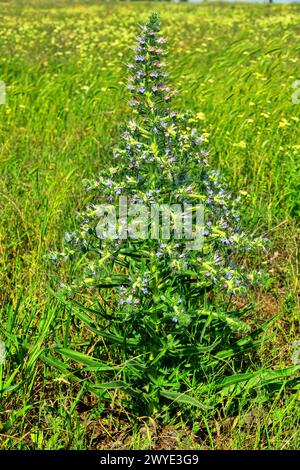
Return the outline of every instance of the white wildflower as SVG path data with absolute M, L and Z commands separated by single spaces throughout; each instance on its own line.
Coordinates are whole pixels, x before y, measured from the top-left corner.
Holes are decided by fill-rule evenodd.
M 4 342 L 0 340 L 0 365 L 4 365 L 5 363 L 6 354 L 6 350 L 5 343 Z

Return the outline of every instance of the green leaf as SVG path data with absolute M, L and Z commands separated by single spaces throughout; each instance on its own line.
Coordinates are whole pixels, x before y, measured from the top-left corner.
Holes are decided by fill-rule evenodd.
M 96 394 L 98 394 L 98 392 L 110 390 L 123 390 L 130 395 L 136 398 L 141 398 L 142 394 L 142 392 L 138 390 L 136 390 L 129 386 L 126 382 L 122 381 L 109 381 L 107 382 L 91 384 L 88 385 L 89 389 L 95 393 Z
M 204 405 L 196 399 L 193 397 L 184 393 L 174 392 L 170 392 L 165 390 L 161 390 L 159 394 L 170 400 L 180 403 L 190 405 L 190 406 L 194 406 L 203 410 L 207 410 L 211 408 L 209 407 Z
M 129 345 L 134 346 L 138 345 L 139 341 L 138 340 L 128 339 L 124 340 L 124 338 L 120 335 L 116 335 L 112 333 L 108 332 L 104 332 L 103 330 L 100 330 L 90 322 L 92 322 L 92 319 L 87 315 L 82 312 L 77 311 L 73 311 L 73 314 L 77 317 L 83 321 L 89 330 L 113 343 L 117 344 L 124 345 L 125 343 Z
M 102 363 L 99 360 L 82 353 L 77 351 L 65 348 L 57 348 L 56 351 L 63 356 L 65 356 L 73 360 L 74 361 L 84 365 L 94 370 L 101 371 L 110 371 L 115 370 L 115 368 Z

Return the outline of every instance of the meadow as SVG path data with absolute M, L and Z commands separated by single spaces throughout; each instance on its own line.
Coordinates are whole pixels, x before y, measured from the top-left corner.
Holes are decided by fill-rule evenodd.
M 248 323 L 253 326 L 276 316 L 263 343 L 240 363 L 231 365 L 234 373 L 242 372 L 251 367 L 278 369 L 291 367 L 299 335 L 299 261 L 298 257 L 300 201 L 300 148 L 299 135 L 300 105 L 292 102 L 293 83 L 300 78 L 299 33 L 300 7 L 296 5 L 170 4 L 162 2 L 110 3 L 35 0 L 27 2 L 0 2 L 0 79 L 6 84 L 6 105 L 0 105 L 0 202 L 1 214 L 0 237 L 0 339 L 5 342 L 7 352 L 6 365 L 0 367 L 0 445 L 2 449 L 147 449 L 151 448 L 206 449 L 299 449 L 299 385 L 291 388 L 282 385 L 273 395 L 245 393 L 237 404 L 225 397 L 215 414 L 192 411 L 189 418 L 180 411 L 163 417 L 137 416 L 124 405 L 123 398 L 114 393 L 110 401 L 90 393 L 85 387 L 45 360 L 43 354 L 56 344 L 92 352 L 96 343 L 57 295 L 57 276 L 47 256 L 53 250 L 59 250 L 66 231 L 73 231 L 76 213 L 85 205 L 86 194 L 82 185 L 83 178 L 93 178 L 111 163 L 113 148 L 118 140 L 121 125 L 130 115 L 126 65 L 132 53 L 138 24 L 144 23 L 153 9 L 159 13 L 169 48 L 167 60 L 172 84 L 179 91 L 173 102 L 174 109 L 191 111 L 209 139 L 210 160 L 227 178 L 230 188 L 242 198 L 244 224 L 254 232 L 265 235 L 272 242 L 267 256 L 261 263 L 274 279 L 268 290 L 254 289 L 251 300 L 252 308 Z

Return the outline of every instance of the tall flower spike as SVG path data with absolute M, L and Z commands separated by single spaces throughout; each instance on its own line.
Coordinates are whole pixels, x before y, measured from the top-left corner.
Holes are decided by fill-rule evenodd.
M 88 188 L 91 194 L 91 203 L 82 214 L 79 230 L 66 234 L 66 249 L 61 255 L 54 253 L 54 259 L 72 259 L 83 253 L 79 263 L 74 263 L 73 277 L 63 289 L 70 291 L 87 290 L 95 310 L 88 308 L 90 317 L 82 317 L 86 325 L 97 325 L 97 334 L 103 335 L 106 344 L 104 354 L 111 348 L 122 361 L 133 360 L 137 365 L 122 369 L 123 380 L 139 393 L 140 397 L 146 396 L 151 413 L 160 406 L 161 396 L 158 383 L 163 391 L 169 390 L 181 392 L 194 388 L 196 372 L 200 382 L 207 382 L 207 363 L 211 351 L 218 352 L 233 346 L 234 338 L 227 333 L 229 327 L 238 331 L 248 331 L 249 327 L 236 314 L 236 305 L 230 313 L 230 295 L 243 294 L 249 286 L 255 285 L 263 279 L 258 271 L 249 271 L 242 260 L 255 250 L 263 249 L 263 240 L 247 236 L 240 228 L 237 207 L 218 172 L 211 169 L 207 159 L 206 136 L 190 126 L 195 120 L 189 116 L 171 111 L 168 104 L 171 94 L 167 86 L 163 63 L 165 52 L 164 40 L 160 36 L 157 15 L 153 14 L 141 31 L 134 57 L 134 63 L 130 65 L 133 75 L 130 80 L 134 115 L 126 126 L 119 144 L 114 153 L 113 166 L 103 168 L 96 181 L 88 181 Z M 187 216 L 187 205 L 195 209 L 202 204 L 205 219 L 199 222 L 199 230 L 203 231 L 203 245 L 189 250 L 190 237 L 173 229 L 164 237 L 161 231 L 153 237 L 150 229 L 146 237 L 130 237 L 136 222 L 134 209 L 140 205 L 149 212 L 167 205 L 170 224 L 175 228 L 178 219 L 173 208 L 184 208 L 183 218 Z M 119 207 L 120 196 L 125 197 L 128 207 L 125 229 L 129 235 L 124 237 L 113 228 L 111 237 L 100 237 L 98 231 L 99 215 L 97 204 Z M 116 370 L 100 373 L 102 382 L 115 380 Z M 177 374 L 184 369 L 181 384 Z M 147 214 L 143 221 L 148 228 Z M 218 355 L 213 353 L 215 365 Z
M 166 53 L 165 46 L 165 42 L 164 38 L 160 36 L 160 24 L 158 20 L 157 14 L 153 13 L 150 17 L 147 24 L 141 28 L 141 33 L 137 40 L 138 44 L 135 48 L 134 62 L 128 65 L 133 74 L 129 79 L 129 85 L 128 87 L 132 94 L 130 105 L 138 108 L 139 113 L 146 113 L 150 108 L 155 112 L 163 112 L 164 108 L 161 103 L 167 103 L 171 100 L 172 93 L 170 89 L 166 84 L 167 73 L 163 70 L 165 65 L 163 59 Z
M 80 272 L 76 273 L 75 285 L 79 287 L 97 286 L 105 276 L 119 275 L 116 260 L 123 264 L 123 258 L 125 252 L 127 272 L 122 282 L 127 287 L 129 298 L 135 299 L 134 308 L 155 303 L 149 287 L 143 286 L 138 296 L 135 286 L 140 284 L 139 272 L 155 270 L 164 272 L 164 289 L 171 289 L 174 300 L 179 291 L 185 291 L 183 297 L 188 305 L 190 286 L 197 282 L 199 290 L 193 301 L 201 304 L 203 292 L 215 290 L 236 294 L 244 292 L 248 286 L 260 279 L 259 273 L 248 273 L 244 266 L 239 266 L 238 261 L 243 253 L 263 248 L 263 240 L 247 236 L 240 229 L 236 202 L 232 198 L 218 172 L 211 169 L 207 159 L 206 137 L 196 129 L 191 128 L 191 122 L 195 121 L 186 115 L 171 111 L 168 104 L 172 94 L 166 83 L 167 75 L 164 70 L 165 42 L 160 33 L 160 25 L 156 14 L 152 14 L 147 24 L 141 28 L 134 54 L 134 62 L 128 66 L 133 74 L 130 80 L 131 102 L 134 108 L 134 117 L 126 125 L 119 145 L 114 151 L 114 165 L 103 169 L 96 181 L 89 181 L 87 190 L 95 190 L 96 194 L 86 211 L 82 212 L 80 229 L 66 236 L 67 247 L 62 256 L 74 256 L 77 251 L 85 252 L 86 269 L 81 279 Z M 117 233 L 111 238 L 99 238 L 96 229 L 99 219 L 97 208 L 98 202 L 112 204 L 117 208 L 121 197 L 126 196 L 128 204 L 142 204 L 149 210 L 172 204 L 178 205 L 191 204 L 196 208 L 200 202 L 204 206 L 203 249 L 187 251 L 187 240 L 183 237 L 178 240 L 173 232 L 167 241 L 150 235 L 144 241 L 131 238 L 129 230 L 126 238 Z M 158 277 L 152 284 L 153 293 L 157 287 Z M 122 306 L 124 291 L 123 287 L 120 291 Z M 187 271 L 184 286 L 181 277 Z M 135 255 L 132 261 L 130 254 L 134 250 Z M 60 254 L 54 253 L 54 259 L 58 259 Z M 116 302 L 119 294 L 114 293 Z M 128 228 L 131 221 L 128 214 Z

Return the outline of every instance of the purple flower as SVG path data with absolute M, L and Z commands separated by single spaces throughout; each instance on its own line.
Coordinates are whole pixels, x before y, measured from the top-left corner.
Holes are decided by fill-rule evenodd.
M 145 61 L 146 57 L 143 55 L 136 55 L 134 59 L 135 59 L 136 62 L 141 62 Z
M 217 254 L 215 254 L 214 257 L 215 264 L 217 265 L 221 264 L 221 257 Z

